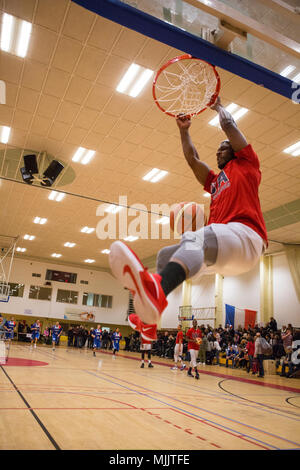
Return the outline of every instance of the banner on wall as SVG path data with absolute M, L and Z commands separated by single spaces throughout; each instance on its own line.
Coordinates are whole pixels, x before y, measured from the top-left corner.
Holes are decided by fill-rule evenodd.
M 247 329 L 249 325 L 253 328 L 255 326 L 256 318 L 257 311 L 252 310 L 248 309 L 240 309 L 231 305 L 225 304 L 225 309 L 226 315 L 225 322 L 225 326 L 228 324 L 236 328 L 240 325 Z
M 88 322 L 95 322 L 95 314 L 91 312 L 85 311 L 74 310 L 66 309 L 64 313 L 64 319 L 77 321 Z

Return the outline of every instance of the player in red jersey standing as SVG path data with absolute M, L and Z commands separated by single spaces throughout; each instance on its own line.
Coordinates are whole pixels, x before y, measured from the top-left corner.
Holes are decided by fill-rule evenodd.
M 145 340 L 141 335 L 140 339 L 141 343 L 140 345 L 141 357 L 141 368 L 144 368 L 144 364 L 145 354 L 147 351 L 148 361 L 148 368 L 153 368 L 152 362 L 151 361 L 151 357 L 152 341 Z
M 157 255 L 157 273 L 153 274 L 147 271 L 135 253 L 124 242 L 116 241 L 111 245 L 110 262 L 113 273 L 125 287 L 134 292 L 134 308 L 143 324 L 141 334 L 147 339 L 156 339 L 156 325 L 168 303 L 167 296 L 185 280 L 204 273 L 218 273 L 229 276 L 242 274 L 252 269 L 257 263 L 267 244 L 267 235 L 258 194 L 261 176 L 258 156 L 238 128 L 232 116 L 222 105 L 219 97 L 212 107 L 219 115 L 220 125 L 228 140 L 222 141 L 216 153 L 219 173 L 214 173 L 206 163 L 201 161 L 189 134 L 192 119 L 187 116 L 178 116 L 176 121 L 179 129 L 184 156 L 198 181 L 211 196 L 210 214 L 208 225 L 194 232 L 188 231 L 184 233 L 179 244 L 163 248 Z
M 193 326 L 187 332 L 186 336 L 188 340 L 188 350 L 190 354 L 190 366 L 188 370 L 187 375 L 191 377 L 195 377 L 195 379 L 199 379 L 199 374 L 197 368 L 197 359 L 200 346 L 200 342 L 202 337 L 202 334 L 200 330 L 197 325 L 197 321 L 195 318 L 192 323 Z M 193 368 L 196 376 L 193 376 L 192 371 Z
M 185 370 L 183 369 L 187 366 L 183 363 L 182 359 L 183 351 L 183 341 L 184 337 L 181 324 L 179 324 L 177 328 L 178 330 L 176 338 L 175 346 L 174 351 L 174 366 L 170 369 L 175 370 L 179 369 L 178 368 L 177 363 L 178 365 L 178 359 L 180 362 L 180 366 L 181 364 L 180 370 Z

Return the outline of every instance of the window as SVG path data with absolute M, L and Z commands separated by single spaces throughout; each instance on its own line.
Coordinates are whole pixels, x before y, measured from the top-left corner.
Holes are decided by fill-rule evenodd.
M 78 293 L 77 291 L 63 290 L 59 289 L 58 288 L 56 301 L 59 302 L 63 303 L 76 304 L 78 303 Z
M 88 306 L 93 307 L 112 308 L 112 296 L 108 295 L 104 295 L 91 293 L 86 293 L 86 291 L 83 295 L 83 299 L 82 304 Z
M 44 300 L 50 301 L 51 299 L 52 292 L 52 288 L 45 287 L 39 286 L 32 286 L 31 284 L 29 292 L 29 299 Z
M 24 291 L 24 284 L 10 283 L 9 284 L 10 290 L 9 295 L 12 297 L 23 297 Z

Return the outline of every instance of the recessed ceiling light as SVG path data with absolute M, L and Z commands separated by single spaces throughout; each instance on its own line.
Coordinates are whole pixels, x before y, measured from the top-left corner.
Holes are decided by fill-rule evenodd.
M 292 65 L 289 65 L 283 69 L 280 73 L 281 76 L 286 77 L 296 69 L 296 67 Z
M 54 253 L 50 256 L 57 258 L 61 257 L 63 255 L 55 253 Z
M 110 250 L 109 249 L 105 249 L 100 252 L 104 254 L 109 254 L 110 252 Z
M 85 165 L 85 164 L 89 163 L 95 153 L 95 151 L 93 150 L 89 150 L 85 148 L 81 147 L 79 147 L 75 153 L 71 161 L 78 162 Z
M 48 197 L 49 200 L 53 200 L 59 202 L 65 197 L 65 194 L 60 192 L 55 191 L 51 191 L 50 195 Z
M 17 246 L 16 251 L 21 252 L 25 252 L 26 250 L 27 249 L 22 247 L 18 247 Z
M 130 236 L 132 235 L 128 236 L 125 238 L 123 239 L 126 241 L 132 242 L 138 240 L 139 237 L 135 236 Z
M 31 241 L 35 239 L 35 236 L 31 235 L 25 234 L 23 238 L 27 240 L 30 240 Z
M 228 112 L 232 114 L 233 119 L 236 121 L 246 114 L 249 110 L 247 108 L 241 107 L 234 103 L 231 103 L 225 108 Z M 219 115 L 217 115 L 208 123 L 212 126 L 220 126 L 219 121 Z
M 66 247 L 74 247 L 76 244 L 75 243 L 67 242 L 63 245 Z
M 47 219 L 45 218 L 35 217 L 34 221 L 32 221 L 36 224 L 40 224 L 42 225 L 46 223 L 47 221 Z
M 138 96 L 149 80 L 154 73 L 152 70 L 145 68 L 134 63 L 130 65 L 130 66 L 121 80 L 118 85 L 116 89 L 118 92 L 126 94 L 132 97 Z
M 289 154 L 293 156 L 299 156 L 300 154 L 300 141 L 299 141 L 294 144 L 283 150 L 283 152 Z
M 82 228 L 81 231 L 81 232 L 90 234 L 91 233 L 96 229 L 92 228 L 86 226 Z
M 168 172 L 164 170 L 156 169 L 158 168 L 154 168 L 149 172 L 142 178 L 144 181 L 148 181 L 154 183 L 160 180 L 164 177 L 165 177 Z
M 0 47 L 3 51 L 11 53 L 16 55 L 20 57 L 25 57 L 27 53 L 31 32 L 32 24 L 26 21 L 17 18 L 11 15 L 4 13 L 2 17 L 2 30 L 1 34 Z
M 86 259 L 85 262 L 88 263 L 93 263 L 96 261 L 93 259 Z
M 0 126 L 1 134 L 1 135 L 0 139 L 2 143 L 6 144 L 8 142 L 10 134 L 11 128 L 7 126 Z

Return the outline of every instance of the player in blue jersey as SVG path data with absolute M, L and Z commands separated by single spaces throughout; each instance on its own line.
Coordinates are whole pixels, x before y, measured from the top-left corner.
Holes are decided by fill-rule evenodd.
M 103 334 L 101 329 L 101 325 L 97 325 L 97 328 L 93 330 L 91 335 L 93 339 L 93 355 L 96 356 L 96 349 L 100 349 L 101 348 L 102 336 Z
M 119 328 L 116 328 L 116 329 L 112 336 L 113 348 L 113 355 L 115 355 L 115 353 L 119 351 L 119 344 L 122 337 L 121 332 L 120 334 Z
M 16 322 L 14 321 L 14 317 L 12 317 L 11 320 L 7 320 L 4 325 L 4 329 L 6 330 L 6 339 L 10 340 L 11 341 L 14 337 L 14 333 L 16 325 Z
M 59 323 L 60 322 L 56 322 L 56 324 L 52 327 L 51 331 L 52 337 L 52 346 L 53 352 L 55 349 L 55 345 L 59 343 L 58 342 L 62 332 L 62 328 Z
M 31 348 L 34 344 L 34 348 L 36 348 L 37 342 L 39 340 L 40 336 L 40 332 L 41 324 L 39 320 L 36 321 L 36 322 L 31 325 Z

